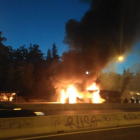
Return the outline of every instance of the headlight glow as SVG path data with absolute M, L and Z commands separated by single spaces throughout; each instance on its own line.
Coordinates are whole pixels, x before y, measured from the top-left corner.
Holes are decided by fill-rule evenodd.
M 44 113 L 42 112 L 33 112 L 37 115 L 44 115 Z
M 12 110 L 21 110 L 21 108 L 15 108 Z

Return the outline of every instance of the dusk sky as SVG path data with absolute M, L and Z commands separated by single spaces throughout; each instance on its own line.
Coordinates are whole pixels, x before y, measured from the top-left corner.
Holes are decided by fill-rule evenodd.
M 0 32 L 1 30 L 3 32 L 2 36 L 7 38 L 7 41 L 3 43 L 7 46 L 12 46 L 13 50 L 14 49 L 21 47 L 19 46 L 26 45 L 28 48 L 30 43 L 39 45 L 40 46 L 40 50 L 46 55 L 48 48 L 52 48 L 52 45 L 55 41 L 56 47 L 57 45 L 59 55 L 61 56 L 63 52 L 68 50 L 68 45 L 64 44 L 63 42 L 65 35 L 65 26 L 68 20 L 70 19 L 74 19 L 78 21 L 83 17 L 85 12 L 90 9 L 89 8 L 89 3 L 82 3 L 78 0 L 0 0 Z M 131 67 L 134 63 L 138 61 L 138 52 L 140 44 L 136 44 L 134 50 L 131 54 L 126 57 L 125 62 L 119 63 L 115 66 L 117 66 L 116 70 L 122 71 L 125 68 Z
M 26 47 L 28 47 L 30 43 L 39 45 L 42 52 L 46 53 L 48 48 L 52 48 L 53 43 L 55 42 L 56 46 L 57 46 L 59 55 L 61 55 L 63 51 L 67 50 L 68 47 L 63 42 L 65 34 L 65 26 L 66 22 L 70 19 L 73 19 L 80 20 L 84 14 L 89 8 L 89 4 L 81 3 L 77 0 L 23 0 L 0 0 L 0 29 L 3 33 L 2 35 L 7 38 L 5 45 L 10 45 L 14 48 L 18 48 L 19 46 L 26 45 Z

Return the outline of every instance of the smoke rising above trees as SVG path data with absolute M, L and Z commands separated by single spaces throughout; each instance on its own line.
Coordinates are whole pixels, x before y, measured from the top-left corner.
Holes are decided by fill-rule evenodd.
M 51 49 L 48 49 L 47 53 L 47 57 L 45 58 L 43 54 L 39 48 L 39 45 L 35 45 L 30 44 L 28 49 L 24 45 L 15 50 L 12 49 L 12 47 L 6 47 L 1 41 L 0 50 L 0 90 L 14 90 L 19 91 L 24 95 L 40 97 L 48 99 L 51 97 L 54 97 L 55 93 L 55 87 L 57 90 L 58 84 L 61 87 L 70 83 L 72 78 L 70 73 L 69 72 L 69 68 L 71 68 L 66 66 L 69 65 L 73 67 L 73 63 L 71 62 L 75 62 L 74 66 L 78 65 L 79 61 L 76 62 L 78 53 L 77 52 L 72 50 L 63 54 L 63 57 L 61 61 L 58 59 L 53 59 L 52 57 L 52 53 Z M 120 75 L 116 73 L 101 73 L 99 77 L 98 78 L 101 89 L 112 90 L 116 90 L 124 92 L 124 96 L 125 98 L 127 94 L 128 96 L 128 91 L 139 91 L 140 89 L 140 84 L 139 86 L 140 81 L 140 77 L 139 70 L 136 74 L 132 74 L 129 70 L 125 71 L 123 75 Z M 84 89 L 85 82 L 84 84 L 82 80 L 87 78 L 89 80 L 91 75 L 86 75 L 86 73 L 84 79 L 80 67 L 77 71 L 77 73 L 75 73 L 74 69 L 72 67 L 71 72 L 76 74 L 73 77 L 79 75 L 78 77 L 82 77 L 72 82 L 74 83 L 78 83 L 76 86 L 79 87 L 79 83 L 81 83 L 81 90 Z M 52 85 L 51 83 L 54 79 L 53 80 L 54 77 L 59 80 L 56 85 Z M 67 60 L 68 61 L 64 61 L 62 60 L 66 57 L 67 58 L 71 57 L 71 61 Z M 65 73 L 61 73 L 61 71 L 62 67 L 66 71 Z M 57 52 L 57 48 L 55 45 L 55 52 Z M 62 81 L 67 77 L 66 81 Z M 67 65 L 66 62 L 70 62 Z M 59 73 L 61 75 L 56 75 Z M 81 65 L 82 67 L 82 63 L 81 61 Z M 58 56 L 57 53 L 56 56 Z
M 54 86 L 58 88 L 65 83 L 70 84 L 81 84 L 85 85 L 94 81 L 99 75 L 102 69 L 112 60 L 118 56 L 131 51 L 133 47 L 140 37 L 139 30 L 140 32 L 140 1 L 138 0 L 89 0 L 90 4 L 90 9 L 85 14 L 82 19 L 78 21 L 71 19 L 66 23 L 66 35 L 63 42 L 69 45 L 69 51 L 63 53 L 62 58 L 62 63 L 57 67 L 57 71 L 52 79 Z M 85 75 L 85 70 L 89 70 L 89 75 Z

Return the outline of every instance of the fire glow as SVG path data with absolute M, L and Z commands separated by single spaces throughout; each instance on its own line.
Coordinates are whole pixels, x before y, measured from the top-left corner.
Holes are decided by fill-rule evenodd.
M 101 98 L 99 94 L 100 90 L 98 86 L 97 87 L 95 83 L 92 84 L 92 85 L 88 87 L 86 93 L 84 92 L 85 93 L 80 93 L 73 85 L 69 85 L 67 89 L 65 91 L 64 88 L 61 92 L 61 103 L 66 103 L 66 100 L 68 100 L 68 103 L 72 104 L 74 103 L 78 103 L 77 100 L 78 99 L 82 101 L 82 102 L 89 103 L 103 103 L 105 100 Z
M 7 101 L 12 102 L 16 97 L 15 98 L 16 94 L 17 93 L 1 93 L 0 96 L 0 101 L 7 102 Z

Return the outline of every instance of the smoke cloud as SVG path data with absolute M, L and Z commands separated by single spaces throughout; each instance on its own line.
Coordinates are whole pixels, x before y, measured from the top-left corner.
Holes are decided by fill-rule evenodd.
M 64 42 L 69 45 L 69 51 L 63 53 L 62 57 L 62 61 L 57 65 L 55 70 L 54 77 L 52 77 L 52 81 L 56 88 L 61 87 L 68 84 L 74 84 L 79 87 L 80 83 L 82 86 L 79 88 L 83 87 L 92 82 L 96 79 L 102 69 L 113 59 L 119 55 L 123 55 L 126 52 L 131 51 L 134 45 L 138 40 L 140 36 L 140 1 L 138 0 L 87 0 L 91 3 L 89 11 L 86 12 L 81 21 L 77 21 L 72 19 L 66 23 L 66 35 L 64 39 Z M 89 73 L 87 76 L 85 73 L 88 69 Z

